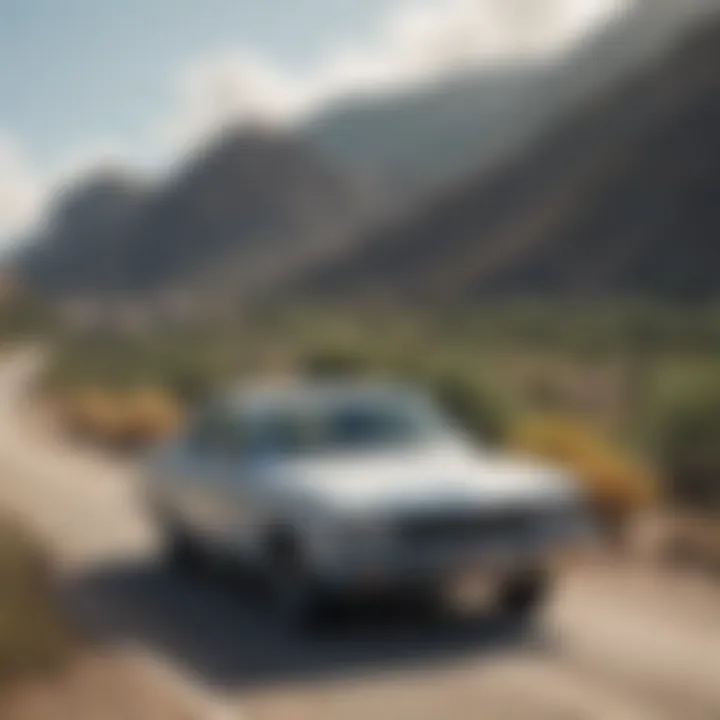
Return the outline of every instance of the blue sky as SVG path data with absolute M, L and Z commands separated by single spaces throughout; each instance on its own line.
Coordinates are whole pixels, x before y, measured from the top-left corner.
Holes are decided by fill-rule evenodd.
M 312 64 L 324 47 L 372 32 L 386 0 L 272 0 L 260 3 L 240 0 L 122 0 L 113 3 L 100 0 L 0 0 L 0 127 L 22 140 L 34 161 L 51 164 L 62 160 L 63 152 L 94 137 L 141 138 L 151 120 L 172 103 L 173 82 L 178 69 L 199 59 L 239 47 L 256 50 L 288 66 Z
M 0 244 L 38 222 L 55 186 L 107 160 L 152 169 L 159 168 L 226 122 L 250 118 L 293 123 L 339 98 L 361 92 L 400 91 L 403 87 L 440 76 L 466 64 L 535 58 L 557 51 L 635 0 L 114 0 L 0 0 Z

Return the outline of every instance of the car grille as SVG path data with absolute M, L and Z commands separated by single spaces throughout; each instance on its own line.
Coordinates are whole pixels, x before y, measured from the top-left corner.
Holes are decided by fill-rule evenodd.
M 446 546 L 450 544 L 492 544 L 508 542 L 531 542 L 536 536 L 541 523 L 540 514 L 536 511 L 523 510 L 488 513 L 447 513 L 405 518 L 400 521 L 397 526 L 398 535 L 404 544 L 415 546 Z

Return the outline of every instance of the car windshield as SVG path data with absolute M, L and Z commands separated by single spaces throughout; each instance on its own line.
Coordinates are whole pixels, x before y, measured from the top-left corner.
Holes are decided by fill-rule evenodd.
M 253 445 L 259 449 L 282 454 L 299 454 L 371 449 L 429 442 L 443 434 L 444 422 L 427 404 L 419 401 L 377 401 L 373 402 L 356 400 L 301 408 L 288 407 L 271 409 L 264 412 L 252 422 Z

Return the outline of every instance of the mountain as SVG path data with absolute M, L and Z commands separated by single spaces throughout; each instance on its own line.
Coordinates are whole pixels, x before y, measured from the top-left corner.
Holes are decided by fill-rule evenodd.
M 126 172 L 112 169 L 99 171 L 77 184 L 68 186 L 58 197 L 48 212 L 48 219 L 43 230 L 18 249 L 12 261 L 30 284 L 52 293 L 118 286 L 122 282 L 124 245 L 127 237 L 136 229 L 153 191 L 144 181 Z
M 167 293 L 227 303 L 281 293 L 303 277 L 305 288 L 365 292 L 372 287 L 441 298 L 468 297 L 487 292 L 560 290 L 567 272 L 594 263 L 598 286 L 678 289 L 673 242 L 659 254 L 671 266 L 665 279 L 629 270 L 624 284 L 610 270 L 638 261 L 630 250 L 616 248 L 616 236 L 632 232 L 639 255 L 651 231 L 630 227 L 627 216 L 639 211 L 648 224 L 674 208 L 659 186 L 659 178 L 699 152 L 691 143 L 703 141 L 702 157 L 716 146 L 711 124 L 691 117 L 695 96 L 713 89 L 674 81 L 678 74 L 699 72 L 696 67 L 679 68 L 680 58 L 653 72 L 642 71 L 663 56 L 681 29 L 695 21 L 695 10 L 711 0 L 638 0 L 637 10 L 579 45 L 572 54 L 540 64 L 522 64 L 465 72 L 399 96 L 359 100 L 333 108 L 291 137 L 256 128 L 232 129 L 214 140 L 160 181 L 151 182 L 123 173 L 104 171 L 69 189 L 54 203 L 43 231 L 14 260 L 25 283 L 54 294 L 142 300 Z M 657 97 L 669 92 L 688 119 L 674 126 Z M 685 189 L 684 208 L 710 190 L 694 175 Z M 674 160 L 664 144 L 671 141 L 684 149 Z M 612 263 L 594 242 L 612 244 Z M 688 282 L 697 280 L 688 260 Z M 627 86 L 630 74 L 641 78 Z M 690 230 L 688 219 L 677 227 Z M 709 69 L 697 75 L 707 80 Z
M 373 176 L 384 177 L 412 196 L 433 192 L 471 172 L 491 167 L 539 137 L 576 107 L 659 57 L 678 34 L 713 0 L 638 0 L 634 7 L 594 35 L 588 35 L 567 55 L 562 54 L 544 61 L 524 62 L 472 69 L 399 93 L 392 93 L 378 98 L 364 97 L 337 104 L 313 120 L 303 131 L 305 140 L 338 163 L 353 168 L 362 168 Z
M 271 281 L 280 282 L 283 274 L 345 248 L 361 227 L 379 214 L 384 204 L 374 186 L 357 176 L 338 169 L 294 139 L 265 131 L 244 129 L 227 132 L 186 163 L 164 183 L 124 196 L 124 186 L 105 176 L 92 178 L 57 203 L 45 233 L 38 239 L 22 264 L 32 283 L 51 291 L 81 294 L 126 294 L 196 287 L 210 293 L 217 291 L 244 294 Z
M 148 208 L 140 228 L 127 241 L 125 261 L 133 287 L 140 288 L 180 285 L 189 282 L 218 288 L 223 285 L 244 295 L 270 282 L 279 282 L 285 272 L 295 272 L 315 259 L 344 250 L 360 229 L 382 212 L 384 203 L 371 184 L 358 176 L 339 170 L 295 139 L 261 131 L 235 130 L 219 138 L 162 190 Z
M 409 299 L 463 301 L 491 296 L 518 295 L 658 295 L 691 298 L 720 296 L 720 18 L 713 16 L 692 30 L 660 63 L 594 98 L 533 145 L 532 151 L 519 154 L 490 173 L 484 170 L 464 180 L 417 214 L 393 224 L 340 262 L 313 274 L 304 288 L 349 296 L 374 294 Z

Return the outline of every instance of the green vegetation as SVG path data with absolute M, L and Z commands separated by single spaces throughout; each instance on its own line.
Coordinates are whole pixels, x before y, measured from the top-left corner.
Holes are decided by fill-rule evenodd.
M 0 343 L 10 343 L 24 340 L 41 334 L 45 335 L 58 325 L 54 313 L 41 300 L 11 286 L 9 282 L 0 277 Z
M 61 614 L 53 583 L 50 564 L 43 549 L 15 522 L 2 517 L 0 526 L 0 685 L 19 676 L 53 669 L 67 657 L 74 642 L 66 620 Z
M 653 440 L 663 465 L 667 470 L 671 493 L 676 501 L 686 505 L 720 508 L 720 376 L 717 372 L 705 374 L 697 371 L 676 378 L 662 386 L 663 391 L 656 400 L 651 413 Z
M 70 335 L 59 343 L 55 363 L 46 379 L 47 390 L 55 397 L 101 389 L 129 394 L 152 387 L 187 406 L 228 382 L 294 372 L 316 375 L 360 374 L 389 376 L 418 383 L 436 395 L 445 407 L 486 443 L 511 443 L 528 417 L 571 418 L 601 439 L 594 461 L 614 476 L 655 477 L 656 466 L 670 480 L 671 493 L 678 498 L 702 465 L 702 493 L 717 494 L 720 393 L 710 390 L 720 375 L 720 308 L 713 306 L 675 306 L 641 303 L 572 305 L 520 302 L 482 308 L 437 310 L 377 307 L 323 309 L 314 307 L 267 309 L 242 318 L 232 327 L 218 325 L 122 335 L 105 331 Z M 582 457 L 588 443 L 578 441 Z

